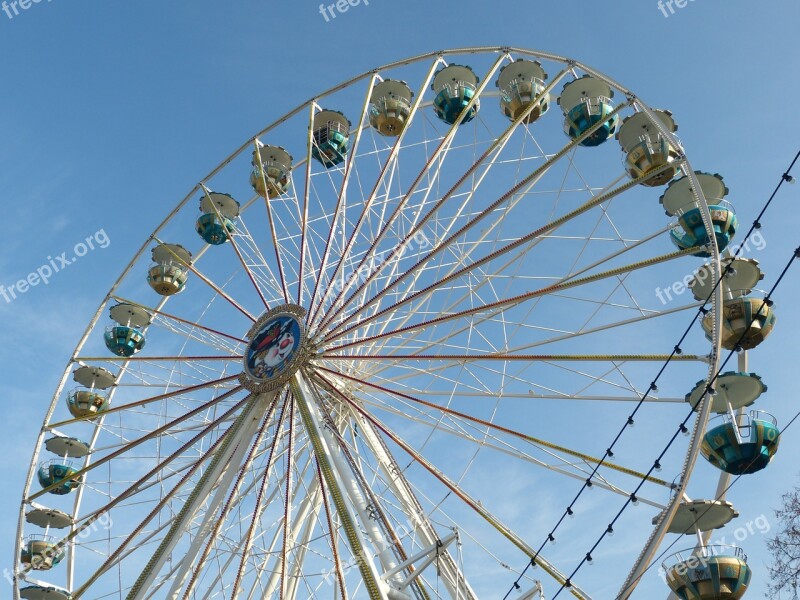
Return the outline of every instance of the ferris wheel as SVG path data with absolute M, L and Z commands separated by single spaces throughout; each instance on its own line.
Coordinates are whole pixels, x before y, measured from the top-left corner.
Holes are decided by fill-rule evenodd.
M 101 303 L 56 387 L 32 460 L 19 521 L 14 598 L 59 600 L 115 598 L 234 599 L 275 598 L 463 599 L 501 597 L 525 569 L 517 598 L 539 598 L 567 583 L 574 598 L 608 598 L 621 587 L 630 595 L 676 519 L 691 509 L 685 495 L 710 413 L 742 409 L 764 390 L 757 376 L 729 375 L 729 403 L 698 402 L 717 369 L 721 349 L 738 325 L 721 310 L 736 300 L 743 307 L 761 274 L 755 261 L 741 259 L 728 286 L 716 286 L 737 221 L 721 176 L 692 170 L 678 138 L 672 113 L 650 108 L 631 91 L 586 65 L 555 55 L 513 48 L 468 48 L 419 56 L 368 71 L 314 97 L 254 135 L 191 190 L 147 239 Z M 594 554 L 600 568 L 567 582 L 588 533 L 603 526 L 643 479 L 644 484 L 608 551 Z M 665 437 L 664 423 L 681 421 L 690 401 L 699 411 L 687 438 L 661 460 L 662 472 L 647 474 Z M 710 295 L 709 316 L 679 354 L 674 351 L 677 333 Z M 582 484 L 593 491 L 577 502 L 555 545 L 539 546 Z M 644 409 L 612 458 L 605 453 L 620 425 L 649 390 Z M 663 301 L 655 291 L 700 267 L 687 294 Z M 775 319 L 752 310 L 744 318 L 763 340 Z M 670 357 L 669 384 L 650 391 L 654 373 Z M 711 527 L 733 518 L 723 501 Z

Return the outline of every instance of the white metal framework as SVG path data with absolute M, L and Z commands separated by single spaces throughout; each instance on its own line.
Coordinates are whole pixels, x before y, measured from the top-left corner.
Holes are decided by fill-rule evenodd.
M 46 572 L 18 564 L 13 597 L 35 597 L 33 589 L 52 589 L 48 597 L 145 599 L 365 598 L 376 599 L 496 598 L 534 557 L 537 567 L 525 575 L 525 598 L 558 588 L 586 550 L 584 532 L 597 533 L 625 501 L 687 411 L 685 392 L 718 367 L 719 321 L 710 346 L 699 330 L 668 367 L 668 383 L 651 396 L 611 461 L 605 461 L 554 546 L 537 549 L 642 396 L 699 304 L 690 295 L 662 304 L 654 290 L 681 280 L 701 262 L 669 242 L 670 221 L 657 201 L 660 191 L 627 174 L 614 138 L 597 148 L 581 145 L 603 122 L 574 139 L 564 136 L 558 111 L 531 104 L 511 121 L 501 109 L 494 83 L 503 67 L 518 59 L 539 60 L 550 76 L 540 89 L 555 98 L 564 84 L 588 74 L 616 92 L 614 115 L 647 114 L 679 152 L 675 162 L 689 178 L 707 230 L 712 216 L 679 143 L 637 95 L 601 73 L 564 57 L 517 48 L 467 48 L 418 56 L 370 71 L 316 96 L 249 139 L 197 185 L 145 242 L 103 301 L 70 359 L 45 417 L 22 500 L 17 551 L 44 528 L 66 551 L 66 559 Z M 652 560 L 690 477 L 709 412 L 706 406 L 682 447 L 669 454 L 620 525 L 619 544 L 593 558 L 603 567 L 586 572 L 569 590 L 575 598 L 610 597 L 624 581 L 627 598 Z M 240 376 L 252 340 L 246 334 L 266 311 L 283 306 L 304 309 L 302 352 L 293 372 L 275 389 L 250 388 Z M 102 341 L 107 309 L 119 303 L 144 308 L 151 317 L 144 348 L 133 356 L 113 356 Z M 443 66 L 468 63 L 479 79 L 459 118 L 452 125 L 436 117 L 431 83 Z M 80 485 L 64 496 L 36 481 L 40 461 L 55 457 L 45 445 L 53 437 L 76 438 L 92 450 L 75 461 Z M 75 417 L 66 408 L 74 370 L 82 366 L 103 367 L 113 375 L 109 407 L 98 415 Z M 401 131 L 386 137 L 370 125 L 374 88 L 385 80 L 404 81 L 413 93 Z M 266 198 L 254 193 L 247 180 L 265 145 L 281 146 L 294 158 L 289 188 Z M 194 231 L 199 201 L 212 208 L 211 191 L 233 195 L 241 204 L 225 244 L 208 246 Z M 342 112 L 352 124 L 342 161 L 326 167 L 315 158 L 320 142 L 312 124 L 322 109 Z M 184 291 L 162 298 L 146 284 L 152 250 L 157 245 L 189 275 Z M 39 522 L 29 513 L 47 508 L 69 516 L 69 525 L 52 517 Z M 713 235 L 707 249 L 715 278 L 719 276 L 719 252 Z M 270 185 L 264 168 L 254 184 Z

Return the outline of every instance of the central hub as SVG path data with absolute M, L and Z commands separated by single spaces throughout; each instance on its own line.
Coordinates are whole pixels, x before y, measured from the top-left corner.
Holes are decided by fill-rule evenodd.
M 239 379 L 243 386 L 252 392 L 261 393 L 274 390 L 286 385 L 299 367 L 304 363 L 308 353 L 304 320 L 306 309 L 296 305 L 282 305 L 268 311 L 259 318 L 247 334 L 248 344 L 244 357 L 244 370 Z

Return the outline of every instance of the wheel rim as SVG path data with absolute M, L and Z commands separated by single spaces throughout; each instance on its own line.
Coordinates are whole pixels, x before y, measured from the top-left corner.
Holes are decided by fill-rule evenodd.
M 370 72 L 324 93 L 275 122 L 257 136 L 268 145 L 315 139 L 309 124 L 320 109 L 345 107 L 354 127 L 344 159 L 335 166 L 315 161 L 312 144 L 296 145 L 291 188 L 267 202 L 256 195 L 244 203 L 225 248 L 205 245 L 193 231 L 197 216 L 190 202 L 216 190 L 244 199 L 252 147 L 244 145 L 197 186 L 153 234 L 155 241 L 192 247 L 192 267 L 186 290 L 166 301 L 144 285 L 153 242 L 142 247 L 104 301 L 69 364 L 44 424 L 83 439 L 95 450 L 83 464 L 87 481 L 56 507 L 71 513 L 76 522 L 61 585 L 87 597 L 116 584 L 129 597 L 158 589 L 217 598 L 273 591 L 282 598 L 332 588 L 353 597 L 387 594 L 381 575 L 457 531 L 437 563 L 405 590 L 414 597 L 482 596 L 510 584 L 546 536 L 546 522 L 530 528 L 522 515 L 507 520 L 485 504 L 502 504 L 507 493 L 486 494 L 492 472 L 513 463 L 510 474 L 538 464 L 559 508 L 576 490 L 561 482 L 584 479 L 603 449 L 584 442 L 592 420 L 636 400 L 676 341 L 658 323 L 685 323 L 693 302 L 659 311 L 639 303 L 642 292 L 652 294 L 648 272 L 688 272 L 687 261 L 666 244 L 669 224 L 650 190 L 624 174 L 613 139 L 602 148 L 583 148 L 563 135 L 553 113 L 511 124 L 499 110 L 492 84 L 508 60 L 507 49 L 471 49 L 479 79 L 469 123 L 451 126 L 435 119 L 430 81 L 443 64 L 463 64 L 464 50 L 411 59 L 374 71 L 385 79 L 406 77 L 415 96 L 401 137 L 386 138 L 369 127 L 370 90 L 379 80 Z M 253 373 L 239 381 L 250 326 L 269 308 L 305 308 L 307 333 L 296 372 L 273 390 L 246 388 Z M 77 364 L 104 366 L 115 373 L 111 408 L 100 421 L 68 418 L 63 395 Z M 143 307 L 153 315 L 145 351 L 115 360 L 102 350 L 105 307 L 120 301 Z M 631 92 L 587 67 L 544 53 L 515 50 L 511 55 L 545 61 L 554 84 L 572 80 L 576 68 L 604 80 L 625 98 Z M 699 339 L 694 354 L 684 353 L 675 367 L 676 389 L 715 367 L 716 355 Z M 216 455 L 246 468 L 223 471 L 208 503 L 197 501 L 184 529 L 175 516 L 202 486 Z M 627 495 L 644 463 L 621 463 L 592 482 L 611 497 Z M 576 431 L 562 438 L 523 424 L 541 419 L 531 400 L 554 422 L 568 424 Z M 664 483 L 653 477 L 641 498 L 656 514 L 667 505 Z M 59 504 L 32 484 L 30 476 L 24 503 Z M 493 563 L 491 583 L 476 585 L 470 575 L 486 562 Z M 688 456 L 675 459 L 672 475 L 691 471 L 692 442 Z M 571 564 L 540 564 L 561 583 Z M 394 588 L 413 574 L 407 568 L 389 579 Z M 151 470 L 154 474 L 132 492 L 131 484 Z M 167 559 L 191 550 L 194 561 Z M 145 565 L 159 547 L 164 561 Z M 590 407 L 582 419 L 574 415 L 575 406 Z M 36 531 L 21 516 L 20 532 Z M 352 560 L 365 547 L 370 561 Z M 114 529 L 96 526 L 104 514 Z M 448 453 L 466 457 L 464 465 L 451 460 Z M 176 527 L 177 546 L 166 543 Z M 203 543 L 212 530 L 218 544 Z M 576 586 L 574 596 L 590 597 Z

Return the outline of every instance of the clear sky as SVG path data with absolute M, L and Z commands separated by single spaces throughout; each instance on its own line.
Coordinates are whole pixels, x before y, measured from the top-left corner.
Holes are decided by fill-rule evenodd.
M 528 47 L 576 58 L 612 76 L 652 105 L 673 111 L 688 155 L 697 168 L 723 174 L 743 225 L 750 223 L 800 146 L 797 114 L 800 5 L 796 0 L 695 0 L 659 6 L 655 0 L 533 2 L 529 0 L 439 2 L 370 0 L 326 20 L 317 3 L 306 0 L 171 1 L 45 0 L 0 12 L 0 189 L 5 225 L 0 241 L 0 283 L 8 286 L 93 234 L 110 240 L 53 277 L 49 284 L 32 288 L 10 303 L 0 297 L 0 371 L 5 387 L 5 427 L 0 438 L 5 489 L 0 500 L 0 569 L 11 567 L 20 495 L 38 430 L 67 360 L 95 309 L 137 248 L 182 196 L 233 149 L 272 120 L 313 95 L 357 73 L 403 57 L 450 47 L 497 45 Z M 798 410 L 797 335 L 800 330 L 800 276 L 797 265 L 777 292 L 778 327 L 772 338 L 753 354 L 751 365 L 770 388 L 761 405 L 786 423 Z M 771 520 L 781 492 L 797 481 L 800 423 L 787 433 L 781 452 L 767 471 L 737 484 L 731 495 L 744 523 L 765 515 Z M 765 219 L 762 233 L 768 244 L 757 255 L 770 286 L 799 241 L 798 186 L 786 186 Z M 766 537 L 754 534 L 744 543 L 757 572 L 749 598 L 763 597 Z M 646 589 L 657 595 L 660 583 L 654 578 Z

